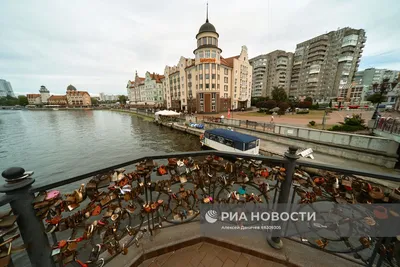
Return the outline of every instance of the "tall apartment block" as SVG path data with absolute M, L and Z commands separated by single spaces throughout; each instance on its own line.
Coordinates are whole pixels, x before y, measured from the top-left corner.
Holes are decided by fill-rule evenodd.
M 12 87 L 10 82 L 6 81 L 7 80 L 0 79 L 0 97 L 4 97 L 8 96 L 15 97 Z
M 362 28 L 358 30 L 347 27 L 339 30 L 327 33 L 298 44 L 294 55 L 289 94 L 292 97 L 305 97 L 309 96 L 318 101 L 329 101 L 329 99 L 339 97 L 347 89 L 351 87 L 352 79 L 358 68 L 364 45 L 366 39 L 365 32 Z
M 252 97 L 264 97 L 271 96 L 271 93 L 274 87 L 280 87 L 285 89 L 288 94 L 289 92 L 293 59 L 293 53 L 280 50 L 277 50 L 270 53 L 264 55 L 260 55 L 252 59 L 250 59 L 250 63 L 253 67 L 252 93 Z

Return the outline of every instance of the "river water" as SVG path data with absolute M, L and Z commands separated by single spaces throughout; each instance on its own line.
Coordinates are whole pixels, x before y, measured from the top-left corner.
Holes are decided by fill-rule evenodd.
M 103 110 L 51 111 L 0 110 L 0 172 L 11 166 L 22 167 L 26 170 L 33 170 L 36 181 L 35 185 L 44 184 L 75 176 L 131 160 L 140 155 L 180 151 L 192 151 L 201 149 L 198 137 L 155 125 L 154 123 L 133 115 Z

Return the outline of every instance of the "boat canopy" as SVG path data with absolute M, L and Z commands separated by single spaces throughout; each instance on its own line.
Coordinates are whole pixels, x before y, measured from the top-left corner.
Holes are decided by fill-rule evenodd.
M 249 135 L 233 131 L 224 129 L 212 129 L 210 130 L 206 130 L 205 133 L 213 134 L 219 136 L 230 139 L 230 140 L 238 142 L 247 143 L 249 143 L 258 140 L 259 138 Z
M 168 116 L 178 116 L 181 114 L 173 111 L 167 110 L 161 110 L 163 111 L 159 111 L 155 113 L 155 115 Z

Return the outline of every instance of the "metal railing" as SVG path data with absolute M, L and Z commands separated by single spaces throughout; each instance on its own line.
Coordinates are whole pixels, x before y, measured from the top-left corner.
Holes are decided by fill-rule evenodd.
M 400 135 L 400 121 L 399 119 L 389 118 L 380 118 L 377 122 L 377 124 L 376 129 L 381 131 L 396 135 Z
M 327 201 L 335 202 L 346 200 L 347 195 L 340 192 L 332 193 L 332 186 L 341 184 L 340 189 L 346 191 L 349 184 L 344 182 L 352 179 L 354 188 L 351 194 L 356 195 L 356 182 L 364 184 L 374 192 L 383 192 L 384 198 L 370 194 L 358 195 L 358 202 L 400 202 L 400 191 L 381 184 L 382 181 L 396 183 L 400 182 L 400 177 L 367 172 L 308 162 L 299 159 L 296 148 L 289 148 L 284 157 L 271 157 L 215 151 L 176 153 L 138 157 L 130 161 L 52 183 L 34 187 L 35 180 L 26 175 L 21 177 L 15 174 L 15 169 L 2 172 L 7 184 L 0 187 L 0 192 L 6 193 L 0 200 L 0 205 L 10 204 L 13 214 L 18 216 L 16 221 L 32 266 L 53 266 L 57 263 L 61 266 L 72 263 L 82 266 L 102 266 L 121 253 L 127 255 L 127 248 L 134 244 L 138 245 L 142 237 L 146 234 L 152 236 L 154 231 L 161 229 L 167 224 L 178 225 L 196 220 L 200 216 L 198 205 L 211 203 L 262 203 L 268 206 L 284 203 Z M 308 245 L 339 256 L 343 254 L 354 256 L 356 261 L 369 266 L 396 266 L 400 261 L 393 253 L 400 247 L 399 240 L 395 238 L 374 238 L 360 237 L 361 246 L 351 245 L 348 239 L 331 240 L 322 236 L 317 243 L 303 233 L 293 239 Z M 279 248 L 284 244 L 280 237 L 272 237 L 267 240 L 272 247 Z M 62 186 L 70 186 L 77 183 L 83 183 L 74 190 L 61 193 Z M 7 251 L 8 247 L 0 244 L 0 251 Z M 339 244 L 334 246 L 326 246 L 327 242 Z

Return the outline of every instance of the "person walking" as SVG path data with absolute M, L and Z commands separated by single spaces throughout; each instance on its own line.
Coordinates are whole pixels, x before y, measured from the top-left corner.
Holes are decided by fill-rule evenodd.
M 271 115 L 271 119 L 270 123 L 273 123 L 274 121 L 274 117 L 275 116 Z

